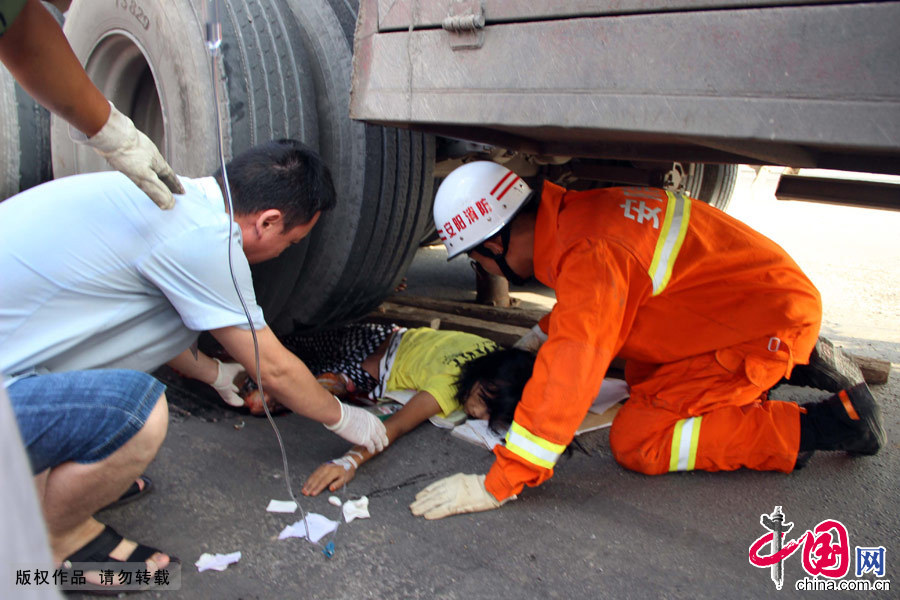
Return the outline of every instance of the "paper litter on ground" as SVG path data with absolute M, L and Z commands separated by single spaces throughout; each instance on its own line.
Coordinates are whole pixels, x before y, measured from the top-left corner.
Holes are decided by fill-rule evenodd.
M 624 380 L 609 378 L 604 378 L 600 389 L 589 411 L 598 414 L 605 413 L 610 407 L 628 398 L 630 394 L 629 386 Z
M 329 496 L 328 501 L 331 505 L 335 506 L 339 506 L 343 505 L 341 500 L 338 496 L 332 495 L 333 496 Z
M 613 420 L 621 406 L 621 402 L 629 397 L 630 391 L 627 383 L 619 379 L 605 378 L 598 394 L 588 413 L 576 431 L 577 435 L 611 426 Z
M 457 409 L 449 414 L 445 417 L 439 415 L 435 415 L 429 418 L 429 422 L 438 427 L 444 429 L 452 429 L 466 421 L 466 413 L 461 409 Z
M 363 496 L 356 500 L 348 500 L 343 505 L 342 510 L 345 522 L 349 523 L 355 519 L 370 518 L 370 515 L 368 509 L 368 498 Z
M 497 434 L 490 429 L 487 420 L 470 419 L 461 425 L 456 426 L 451 433 L 453 436 L 483 447 L 489 450 L 493 449 L 495 445 L 503 443 L 503 436 Z
M 271 499 L 266 509 L 268 512 L 283 513 L 293 513 L 298 509 L 296 502 L 291 500 L 287 501 Z
M 576 436 L 599 429 L 610 427 L 614 418 L 623 404 L 617 403 L 608 408 L 605 412 L 599 414 L 591 410 L 585 417 L 577 429 L 575 434 Z
M 238 562 L 241 558 L 241 552 L 237 551 L 229 554 L 215 554 L 203 553 L 195 564 L 200 572 L 208 570 L 224 571 L 229 565 Z
M 329 519 L 318 513 L 307 513 L 306 520 L 309 526 L 309 534 L 311 543 L 316 543 L 323 537 L 337 528 L 338 522 Z M 294 523 L 285 527 L 279 535 L 278 539 L 281 540 L 291 537 L 306 538 L 306 529 L 303 518 Z

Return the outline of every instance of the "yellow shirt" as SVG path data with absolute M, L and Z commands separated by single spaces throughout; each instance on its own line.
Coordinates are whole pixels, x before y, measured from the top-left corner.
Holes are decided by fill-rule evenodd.
M 492 341 L 473 334 L 455 331 L 445 331 L 428 328 L 419 328 L 406 331 L 400 341 L 386 386 L 388 390 L 402 390 L 407 389 L 427 392 L 434 396 L 442 411 L 442 416 L 446 416 L 460 406 L 455 397 L 456 383 L 461 366 L 466 362 L 500 348 Z

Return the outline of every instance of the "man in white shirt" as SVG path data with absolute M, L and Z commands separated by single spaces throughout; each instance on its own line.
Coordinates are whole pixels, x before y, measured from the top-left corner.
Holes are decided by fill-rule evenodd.
M 195 361 L 188 348 L 205 329 L 281 404 L 328 427 L 347 440 L 379 450 L 388 444 L 383 425 L 371 414 L 338 401 L 321 387 L 303 363 L 283 347 L 265 323 L 254 294 L 248 265 L 271 259 L 307 236 L 322 212 L 334 206 L 334 189 L 328 170 L 316 154 L 294 140 L 280 140 L 255 147 L 232 160 L 227 170 L 234 206 L 233 224 L 222 193 L 222 176 L 181 180 L 186 191 L 169 211 L 160 211 L 125 176 L 118 173 L 93 173 L 57 180 L 29 190 L 0 204 L 0 274 L 0 372 L 10 379 L 8 393 L 36 476 L 55 561 L 93 562 L 106 558 L 153 563 L 150 568 L 165 568 L 169 556 L 126 540 L 91 517 L 96 511 L 118 498 L 151 461 L 165 436 L 168 418 L 163 385 L 145 373 L 167 362 L 188 375 L 214 384 L 220 365 L 201 354 Z M 234 285 L 239 286 L 257 330 L 261 373 L 256 373 L 253 339 Z

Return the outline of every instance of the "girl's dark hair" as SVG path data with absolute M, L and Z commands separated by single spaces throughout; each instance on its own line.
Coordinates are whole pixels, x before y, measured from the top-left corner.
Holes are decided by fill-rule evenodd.
M 284 215 L 284 229 L 288 230 L 310 221 L 316 212 L 329 210 L 334 207 L 337 199 L 330 171 L 319 155 L 303 143 L 292 139 L 278 139 L 254 146 L 232 159 L 227 166 L 229 184 L 233 199 L 235 213 L 239 215 L 251 214 L 272 208 L 281 210 Z M 222 173 L 220 168 L 214 175 L 221 183 Z
M 535 355 L 522 349 L 513 348 L 497 350 L 469 361 L 462 365 L 456 388 L 456 399 L 462 405 L 477 382 L 481 382 L 481 398 L 485 402 L 489 416 L 489 427 L 498 433 L 507 427 L 512 423 L 515 409 L 521 397 L 525 385 L 531 376 L 535 360 Z

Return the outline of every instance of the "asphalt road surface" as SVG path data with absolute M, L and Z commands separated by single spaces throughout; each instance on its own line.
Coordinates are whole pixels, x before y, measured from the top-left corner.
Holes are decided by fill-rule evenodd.
M 883 408 L 890 443 L 876 458 L 851 458 L 837 454 L 816 454 L 806 468 L 790 475 L 743 470 L 725 473 L 695 472 L 649 478 L 623 469 L 611 458 L 606 430 L 580 436 L 584 449 L 561 461 L 552 480 L 498 510 L 428 522 L 412 516 L 407 506 L 426 483 L 457 472 L 485 473 L 493 455 L 425 424 L 361 469 L 348 494 L 369 496 L 371 518 L 341 525 L 335 537 L 335 556 L 328 560 L 318 548 L 301 539 L 276 540 L 282 528 L 300 517 L 265 512 L 269 499 L 288 499 L 278 446 L 268 422 L 217 406 L 179 401 L 186 394 L 176 385 L 170 389 L 172 406 L 168 438 L 148 472 L 158 485 L 156 491 L 138 502 L 104 513 L 101 518 L 132 538 L 155 545 L 180 557 L 184 566 L 180 591 L 146 592 L 143 597 L 204 599 L 257 598 L 435 598 L 458 599 L 731 598 L 804 597 L 794 586 L 804 577 L 803 556 L 814 544 L 801 547 L 784 562 L 784 589 L 777 593 L 768 568 L 757 568 L 748 561 L 750 546 L 766 532 L 759 519 L 779 505 L 794 529 L 785 537 L 792 541 L 825 520 L 837 520 L 849 536 L 843 547 L 836 537 L 818 538 L 818 551 L 847 549 L 849 573 L 841 581 L 856 580 L 856 548 L 885 548 L 882 578 L 869 571 L 858 578 L 871 582 L 896 579 L 900 504 L 898 493 L 900 415 L 897 370 L 900 359 L 899 251 L 900 213 L 776 202 L 772 196 L 775 174 L 744 169 L 730 212 L 766 233 L 790 251 L 822 291 L 825 302 L 824 333 L 854 352 L 892 360 L 894 371 L 888 384 L 872 388 Z M 319 463 L 341 455 L 348 446 L 321 426 L 292 415 L 276 418 L 284 440 L 295 490 Z M 423 249 L 409 274 L 409 293 L 428 293 L 440 297 L 470 298 L 472 277 L 467 264 L 445 264 L 438 249 Z M 192 565 L 202 553 L 228 553 L 241 551 L 242 559 L 223 572 L 200 572 Z M 337 509 L 322 496 L 301 501 L 305 510 L 335 518 Z M 779 388 L 777 396 L 803 401 L 817 396 L 809 388 Z M 827 592 L 827 597 L 897 597 L 897 591 L 865 592 Z M 536 287 L 526 292 L 525 301 L 547 304 L 547 292 Z

